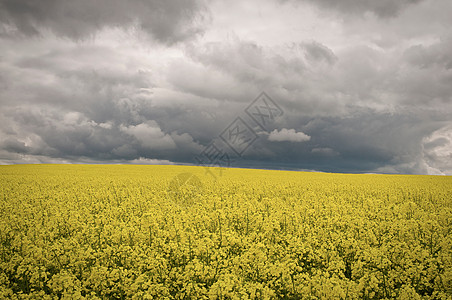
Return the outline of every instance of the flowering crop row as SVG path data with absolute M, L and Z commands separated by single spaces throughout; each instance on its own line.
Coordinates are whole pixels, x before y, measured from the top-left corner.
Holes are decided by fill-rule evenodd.
M 234 169 L 224 169 L 221 177 L 213 181 L 202 167 L 164 166 L 24 165 L 0 167 L 0 298 L 25 299 L 342 299 L 450 299 L 452 295 L 452 177 L 442 176 L 354 175 Z M 171 180 L 180 173 L 189 173 L 198 178 L 197 185 L 171 185 Z

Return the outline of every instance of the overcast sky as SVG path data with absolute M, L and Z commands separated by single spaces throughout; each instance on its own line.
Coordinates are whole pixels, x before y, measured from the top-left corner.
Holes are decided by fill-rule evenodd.
M 204 151 L 215 145 L 220 152 L 230 156 L 232 166 L 293 169 L 335 172 L 423 174 L 452 174 L 452 0 L 257 0 L 253 1 L 143 0 L 60 0 L 0 0 L 0 164 L 27 163 L 199 163 Z M 263 91 L 274 101 L 266 100 L 270 107 L 280 107 L 262 128 L 257 115 L 247 114 L 246 109 Z M 234 128 L 245 128 L 248 134 L 239 138 L 240 149 L 226 145 Z

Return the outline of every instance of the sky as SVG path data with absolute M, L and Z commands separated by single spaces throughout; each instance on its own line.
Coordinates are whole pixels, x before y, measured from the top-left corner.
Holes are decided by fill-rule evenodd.
M 144 0 L 60 0 L 0 0 L 0 164 L 47 163 L 184 164 L 302 170 L 326 172 L 452 175 L 452 10 L 452 0 L 256 0 L 252 1 Z

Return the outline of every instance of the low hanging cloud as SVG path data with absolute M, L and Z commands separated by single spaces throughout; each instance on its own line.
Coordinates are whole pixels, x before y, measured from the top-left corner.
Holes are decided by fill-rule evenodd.
M 176 148 L 176 144 L 170 135 L 166 134 L 161 130 L 159 126 L 155 121 L 152 120 L 135 126 L 121 126 L 120 129 L 128 134 L 133 136 L 140 142 L 142 146 L 149 149 L 160 150 L 172 149 Z
M 336 156 L 340 154 L 339 153 L 332 149 L 327 147 L 323 147 L 325 148 L 313 148 L 311 151 L 311 153 L 320 155 L 328 157 Z
M 429 168 L 430 173 L 435 174 L 445 175 L 444 170 L 452 170 L 452 125 L 450 125 L 433 132 L 430 136 L 423 138 L 423 160 Z
M 291 142 L 303 142 L 308 141 L 312 138 L 311 137 L 302 132 L 296 132 L 295 129 L 288 129 L 284 128 L 279 131 L 276 129 L 271 132 L 268 137 L 268 141 L 282 142 L 286 141 Z

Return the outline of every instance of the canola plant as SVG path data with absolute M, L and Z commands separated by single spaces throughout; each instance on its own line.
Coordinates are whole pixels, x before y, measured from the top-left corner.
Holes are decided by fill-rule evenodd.
M 17 165 L 0 167 L 0 299 L 452 299 L 452 176 L 359 175 L 237 169 L 223 169 L 220 176 L 213 178 L 203 167 L 106 165 Z

